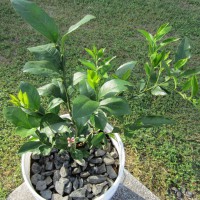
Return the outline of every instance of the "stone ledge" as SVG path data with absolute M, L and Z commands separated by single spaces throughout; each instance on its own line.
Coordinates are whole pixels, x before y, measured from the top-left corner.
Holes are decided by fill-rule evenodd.
M 121 183 L 117 191 L 113 197 L 112 196 L 112 200 L 159 200 L 159 198 L 157 197 L 140 182 L 135 178 L 126 170 L 125 171 L 125 178 L 123 182 L 124 183 Z M 31 193 L 29 191 L 24 182 L 22 185 L 21 185 L 17 188 L 8 196 L 7 200 L 35 200 Z

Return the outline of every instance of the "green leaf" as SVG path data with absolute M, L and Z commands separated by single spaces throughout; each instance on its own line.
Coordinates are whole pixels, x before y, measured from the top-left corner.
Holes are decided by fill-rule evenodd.
M 167 95 L 167 92 L 160 87 L 161 86 L 157 86 L 151 90 L 152 95 L 158 96 L 162 96 Z
M 130 108 L 127 101 L 126 100 L 119 97 L 110 97 L 112 98 L 108 98 L 101 101 L 100 104 L 101 109 L 111 114 L 112 115 L 118 116 L 130 114 Z
M 178 47 L 177 52 L 175 56 L 175 62 L 179 61 L 177 60 L 185 59 L 187 58 L 188 60 L 191 56 L 191 55 L 190 51 L 191 47 L 189 43 L 189 40 L 186 36 L 181 42 Z
M 142 128 L 147 128 L 156 127 L 164 125 L 169 125 L 174 124 L 174 121 L 168 118 L 161 116 L 144 116 L 146 117 L 142 117 L 136 120 L 134 124 L 130 125 L 127 125 L 128 128 L 132 130 L 136 130 Z
M 92 60 L 96 60 L 96 57 L 95 54 L 92 52 L 93 51 L 87 48 L 85 48 L 86 52 L 94 59 Z
M 198 90 L 199 90 L 197 77 L 194 75 L 191 79 L 191 87 L 192 85 L 191 89 L 191 93 L 192 97 L 196 96 L 198 92 Z
M 162 37 L 168 33 L 171 29 L 173 27 L 169 26 L 168 27 L 169 23 L 165 23 L 167 24 L 163 24 L 158 30 L 155 36 L 156 40 L 158 40 L 162 39 Z
M 125 81 L 126 80 L 130 77 L 131 73 L 131 72 L 135 66 L 136 65 L 136 61 L 132 61 L 127 63 L 126 63 L 122 65 L 117 69 L 115 73 L 119 78 L 123 78 L 124 75 L 128 72 L 129 72 L 128 76 L 126 76 L 126 77 Z
M 32 127 L 28 119 L 28 117 L 26 113 L 22 111 L 22 109 L 18 107 L 7 107 L 3 109 L 3 114 L 6 118 L 6 119 L 12 123 L 16 126 L 18 127 L 22 127 L 27 128 L 27 129 L 32 128 Z
M 32 74 L 45 75 L 59 75 L 59 69 L 50 62 L 45 60 L 41 60 L 43 61 L 30 61 L 26 63 L 23 69 L 23 72 L 27 72 Z
M 68 31 L 65 35 L 66 35 L 74 31 L 80 27 L 81 26 L 90 21 L 90 20 L 96 18 L 92 15 L 87 15 L 77 23 L 71 26 Z
M 176 70 L 181 68 L 182 67 L 187 63 L 188 59 L 187 58 L 185 59 L 181 59 L 176 62 L 174 66 L 174 67 Z
M 82 72 L 76 72 L 75 74 L 74 72 L 73 80 L 73 84 L 74 86 L 79 83 L 83 80 L 87 79 L 86 78 L 86 73 Z
M 47 84 L 37 89 L 39 94 L 39 95 L 44 96 L 51 96 L 51 95 L 56 97 L 60 97 L 60 93 L 59 89 L 55 84 L 51 83 L 49 84 Z
M 90 116 L 99 106 L 99 102 L 93 101 L 88 98 L 88 97 L 81 95 L 80 95 L 74 99 L 73 104 L 72 115 L 75 120 L 77 120 L 78 118 L 87 117 L 85 116 Z
M 79 160 L 83 159 L 83 154 L 81 150 L 77 149 L 72 149 L 74 150 L 70 151 L 70 153 L 73 159 L 75 159 Z
M 94 89 L 96 88 L 100 80 L 100 77 L 99 77 L 97 72 L 92 70 L 87 70 L 87 80 L 90 86 Z
M 151 73 L 151 69 L 148 63 L 145 63 L 144 68 L 147 76 L 150 77 Z
M 166 38 L 168 39 L 164 40 L 160 43 L 160 47 L 163 47 L 171 43 L 175 42 L 179 40 L 179 38 L 175 38 L 171 37 L 172 38 Z
M 28 1 L 24 0 L 11 0 L 11 2 L 13 6 L 17 13 L 21 15 L 22 18 L 26 21 L 35 29 L 46 37 L 53 42 L 56 43 L 58 39 L 58 35 L 59 35 L 58 29 L 53 19 L 49 17 L 47 13 L 45 12 L 33 2 Z
M 189 69 L 183 72 L 180 76 L 181 77 L 187 77 L 192 75 L 196 75 L 200 74 L 200 68 L 196 68 L 192 69 Z
M 41 61 L 42 60 L 46 60 L 52 62 L 54 65 L 59 66 L 60 66 L 61 60 L 59 51 L 57 50 L 55 44 L 53 43 L 49 43 L 51 44 L 42 45 L 34 47 L 28 48 L 29 51 L 34 54 L 34 55 L 36 59 Z
M 49 111 L 53 109 L 58 106 L 64 102 L 61 98 L 56 98 L 52 100 L 49 104 L 47 108 L 48 112 Z
M 79 59 L 79 60 L 83 65 L 92 70 L 96 70 L 96 67 L 94 63 L 88 60 Z
M 104 98 L 106 97 L 110 97 L 116 94 L 127 90 L 129 86 L 133 86 L 132 85 L 130 82 L 119 79 L 113 79 L 109 81 L 108 81 L 105 83 L 103 85 L 100 89 L 99 92 L 99 98 L 100 100 L 103 96 Z
M 44 156 L 46 156 L 50 155 L 52 148 L 47 145 L 43 145 L 39 147 L 39 149 L 40 153 Z
M 103 131 L 107 123 L 107 118 L 104 112 L 100 110 L 97 110 L 99 111 L 92 116 L 92 120 L 90 121 L 93 121 L 95 127 Z
M 94 99 L 95 97 L 95 92 L 93 88 L 91 87 L 87 81 L 88 80 L 82 80 L 79 85 L 79 90 L 80 94 L 86 96 L 91 99 Z
M 151 45 L 154 43 L 154 38 L 151 34 L 144 30 L 137 30 L 146 38 L 147 42 L 148 40 Z
M 140 82 L 140 91 L 142 91 L 145 87 L 146 83 L 144 79 L 141 79 Z
M 21 89 L 22 93 L 26 93 L 27 94 L 28 102 L 29 102 L 28 104 L 28 108 L 32 110 L 39 110 L 40 106 L 40 97 L 38 92 L 36 88 L 30 84 L 29 83 L 21 82 L 20 85 L 20 91 Z
M 60 117 L 56 114 L 52 113 L 49 113 L 45 114 L 42 118 L 41 123 L 41 127 L 49 126 L 49 125 L 58 123 L 63 122 L 65 122 L 65 120 Z
M 91 142 L 93 146 L 97 146 L 101 143 L 105 136 L 106 135 L 102 132 L 99 133 L 94 135 L 94 136 L 91 141 Z
M 191 84 L 191 79 L 189 79 L 183 84 L 182 89 L 184 91 L 185 91 L 191 88 L 192 87 Z
M 35 133 L 36 129 L 37 128 L 33 128 L 29 129 L 21 127 L 17 127 L 17 129 L 15 131 L 16 135 L 17 135 L 23 138 L 30 136 Z
M 29 141 L 31 142 L 26 142 L 26 143 L 22 145 L 18 152 L 18 154 L 22 154 L 28 152 L 32 152 L 38 149 L 42 144 L 40 141 Z

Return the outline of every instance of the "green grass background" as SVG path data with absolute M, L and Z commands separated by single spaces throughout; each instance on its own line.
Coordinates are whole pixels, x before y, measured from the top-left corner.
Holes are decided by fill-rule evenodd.
M 164 23 L 169 22 L 173 27 L 170 35 L 182 38 L 186 36 L 190 39 L 192 48 L 192 58 L 189 66 L 200 66 L 200 0 L 194 0 L 123 0 L 45 0 L 36 2 L 52 16 L 58 24 L 63 34 L 71 26 L 87 14 L 93 14 L 97 18 L 79 30 L 70 35 L 67 43 L 68 55 L 67 54 L 69 74 L 73 73 L 79 64 L 77 59 L 85 56 L 84 47 L 90 48 L 94 44 L 99 47 L 106 47 L 106 51 L 108 55 L 117 57 L 114 63 L 116 67 L 128 61 L 133 60 L 139 61 L 132 77 L 133 82 L 137 83 L 138 79 L 144 75 L 143 64 L 147 59 L 147 49 L 146 42 L 137 31 L 137 29 L 146 29 L 154 34 L 158 27 Z M 128 98 L 133 110 L 133 115 L 125 119 L 132 121 L 142 114 L 163 114 L 173 118 L 177 121 L 176 125 L 168 127 L 138 131 L 134 134 L 132 138 L 123 138 L 126 145 L 127 159 L 126 166 L 133 174 L 151 190 L 162 199 L 170 199 L 168 192 L 169 186 L 176 186 L 180 188 L 186 187 L 196 193 L 200 192 L 198 179 L 200 179 L 198 172 L 200 164 L 199 158 L 200 150 L 200 133 L 200 113 L 189 103 L 183 100 L 174 93 L 166 97 L 155 97 L 147 96 L 135 101 L 130 95 Z M 25 74 L 23 74 L 21 70 L 25 62 L 31 58 L 27 50 L 28 47 L 48 43 L 48 41 L 35 31 L 28 25 L 15 13 L 8 0 L 0 0 L 0 107 L 1 105 L 0 118 L 0 199 L 5 199 L 8 194 L 19 185 L 22 181 L 20 169 L 20 157 L 16 154 L 17 150 L 23 141 L 18 137 L 13 134 L 13 127 L 3 117 L 1 112 L 4 106 L 8 105 L 9 94 L 17 93 L 17 87 L 22 80 L 29 81 L 37 86 L 41 85 L 48 80 Z M 177 46 L 172 46 L 173 51 Z

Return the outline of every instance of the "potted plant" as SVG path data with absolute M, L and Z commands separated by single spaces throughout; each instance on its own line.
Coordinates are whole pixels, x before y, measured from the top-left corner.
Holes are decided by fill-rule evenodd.
M 173 120 L 160 116 L 144 116 L 136 120 L 134 124 L 126 124 L 123 130 L 111 126 L 108 122 L 110 116 L 118 118 L 131 113 L 131 109 L 123 94 L 132 91 L 135 86 L 129 80 L 136 63 L 134 60 L 119 66 L 114 73 L 111 62 L 115 57 L 105 58 L 105 49 L 98 49 L 94 47 L 90 49 L 85 49 L 92 60 L 79 59 L 83 67 L 73 74 L 72 78 L 65 78 L 68 73 L 67 67 L 65 43 L 69 34 L 95 17 L 87 14 L 81 21 L 73 25 L 62 37 L 53 19 L 34 3 L 26 0 L 11 0 L 14 9 L 35 29 L 47 38 L 52 43 L 29 48 L 35 59 L 26 63 L 22 71 L 26 73 L 51 77 L 51 82 L 38 88 L 29 83 L 21 82 L 17 96 L 10 95 L 13 106 L 4 108 L 4 116 L 16 126 L 16 134 L 28 140 L 19 150 L 19 154 L 22 154 L 22 171 L 24 179 L 33 195 L 37 199 L 110 199 L 116 191 L 119 184 L 123 179 L 123 174 L 125 158 L 123 145 L 119 136 L 114 132 L 129 133 L 140 128 L 145 128 L 167 124 L 172 124 Z M 170 53 L 163 48 L 178 39 L 174 38 L 162 39 L 172 28 L 167 24 L 163 24 L 154 36 L 143 30 L 138 30 L 144 35 L 148 42 L 149 48 L 148 56 L 149 60 L 144 66 L 146 76 L 139 82 L 139 88 L 135 94 L 137 98 L 150 91 L 154 95 L 168 95 L 170 88 L 180 93 L 184 98 L 197 104 L 197 100 L 193 98 L 198 93 L 198 84 L 196 75 L 199 73 L 199 69 L 185 69 L 185 65 L 190 57 L 190 49 L 187 38 L 182 41 L 178 49 L 175 60 L 175 64 L 171 63 Z M 183 91 L 192 90 L 189 98 Z M 182 88 L 180 78 L 185 79 Z

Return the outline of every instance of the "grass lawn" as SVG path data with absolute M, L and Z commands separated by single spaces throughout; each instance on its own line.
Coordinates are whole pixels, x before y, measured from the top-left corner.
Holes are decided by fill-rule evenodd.
M 147 48 L 145 41 L 136 30 L 139 29 L 145 29 L 153 33 L 158 27 L 164 23 L 169 22 L 173 27 L 171 35 L 182 38 L 186 36 L 190 39 L 192 48 L 192 58 L 190 62 L 191 66 L 200 66 L 200 50 L 199 46 L 200 38 L 200 0 L 153 0 L 149 1 L 135 0 L 57 0 L 34 0 L 53 17 L 60 26 L 63 34 L 69 27 L 69 26 L 80 20 L 85 14 L 92 14 L 96 16 L 96 20 L 94 20 L 70 36 L 67 45 L 68 51 L 68 66 L 69 74 L 71 74 L 79 64 L 77 60 L 85 55 L 84 48 L 86 47 L 90 48 L 95 44 L 99 47 L 106 47 L 108 55 L 116 55 L 115 65 L 116 69 L 119 65 L 132 60 L 138 61 L 137 67 L 132 78 L 136 84 L 138 80 L 136 77 L 142 77 L 144 73 L 142 64 L 147 60 Z M 158 196 L 162 199 L 172 199 L 168 193 L 168 189 L 173 186 L 180 188 L 187 188 L 196 194 L 196 198 L 200 200 L 200 157 L 200 112 L 191 105 L 176 94 L 172 94 L 166 97 L 157 97 L 147 96 L 135 101 L 130 95 L 128 98 L 133 109 L 133 115 L 125 119 L 133 121 L 142 114 L 156 114 L 169 116 L 178 121 L 174 126 L 152 129 L 136 131 L 131 138 L 123 138 L 126 145 L 127 162 L 126 166 L 133 175 L 137 178 Z M 30 55 L 27 51 L 27 47 L 48 43 L 46 39 L 39 35 L 18 16 L 10 5 L 9 0 L 0 0 L 0 100 L 1 112 L 3 107 L 8 105 L 9 94 L 17 92 L 17 85 L 23 80 L 31 82 L 37 86 L 41 85 L 47 80 L 23 74 L 21 70 L 25 62 L 29 60 Z M 17 150 L 23 141 L 19 137 L 15 136 L 13 127 L 5 120 L 0 111 L 0 199 L 6 199 L 6 196 L 22 182 L 20 167 L 20 157 L 16 154 Z

